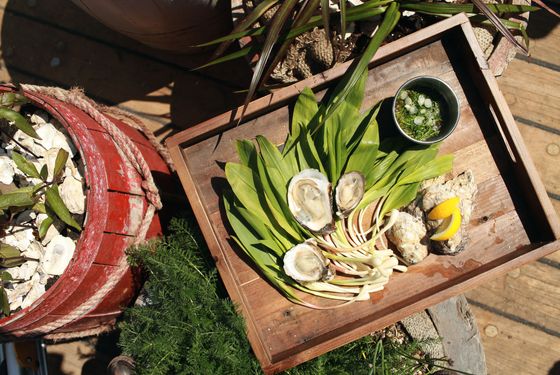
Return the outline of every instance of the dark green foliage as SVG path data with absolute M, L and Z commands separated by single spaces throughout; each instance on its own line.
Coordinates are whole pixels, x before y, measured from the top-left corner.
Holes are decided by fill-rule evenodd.
M 243 321 L 228 298 L 220 283 L 212 261 L 208 256 L 208 249 L 199 245 L 204 243 L 200 237 L 185 220 L 175 220 L 171 222 L 170 235 L 160 242 L 142 247 L 131 252 L 130 259 L 132 264 L 142 266 L 148 277 L 145 287 L 150 300 L 146 306 L 137 306 L 127 310 L 124 319 L 120 324 L 121 333 L 119 343 L 124 353 L 135 358 L 137 374 L 178 375 L 188 374 L 205 375 L 263 374 L 247 340 Z M 430 360 L 413 358 L 420 350 L 417 342 L 395 347 L 390 343 L 368 336 L 285 372 L 285 375 L 392 374 L 413 374 L 415 369 L 425 369 Z
M 200 250 L 192 231 L 185 222 L 176 220 L 171 225 L 172 235 L 157 244 L 157 249 L 147 246 L 135 250 L 130 257 L 133 264 L 141 264 L 148 277 L 145 287 L 150 299 L 148 306 L 131 308 L 126 313 L 125 319 L 120 326 L 122 332 L 119 343 L 124 352 L 135 357 L 138 374 L 248 374 L 257 373 L 258 363 L 251 352 L 245 333 L 243 321 L 236 313 L 231 301 L 220 296 L 216 270 L 200 256 L 206 249 Z

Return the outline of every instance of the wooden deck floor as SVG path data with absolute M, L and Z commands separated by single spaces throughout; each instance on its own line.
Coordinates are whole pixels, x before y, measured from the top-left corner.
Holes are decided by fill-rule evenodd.
M 205 56 L 177 56 L 153 50 L 109 30 L 65 0 L 38 1 L 34 0 L 0 0 L 1 48 L 0 81 L 24 82 L 65 87 L 80 86 L 93 98 L 106 104 L 119 106 L 140 115 L 161 138 L 239 104 L 243 97 L 232 93 L 247 84 L 248 72 L 244 64 L 236 63 L 199 73 L 189 71 L 205 60 Z M 503 277 L 468 293 L 483 339 L 490 374 L 518 374 L 545 375 L 560 374 L 560 254 L 557 253 L 514 271 Z M 529 29 L 532 57 L 518 57 L 510 65 L 499 84 L 508 101 L 556 209 L 560 214 L 560 21 L 542 11 L 532 16 Z M 85 361 L 96 355 L 86 346 L 74 344 L 49 347 L 53 366 L 50 371 L 55 374 L 101 374 L 101 367 L 82 366 Z

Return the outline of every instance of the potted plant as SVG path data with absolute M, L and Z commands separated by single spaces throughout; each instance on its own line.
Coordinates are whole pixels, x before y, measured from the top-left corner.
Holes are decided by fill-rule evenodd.
M 22 85 L 20 91 L 9 85 L 0 87 L 1 108 L 0 189 L 0 242 L 1 302 L 0 331 L 4 340 L 50 334 L 50 338 L 65 338 L 98 333 L 111 328 L 116 318 L 135 295 L 139 287 L 139 275 L 127 265 L 125 251 L 128 247 L 162 232 L 156 210 L 162 206 L 150 171 L 157 171 L 165 183 L 170 184 L 170 171 L 157 150 L 144 135 L 124 122 L 101 112 L 101 108 L 77 91 Z

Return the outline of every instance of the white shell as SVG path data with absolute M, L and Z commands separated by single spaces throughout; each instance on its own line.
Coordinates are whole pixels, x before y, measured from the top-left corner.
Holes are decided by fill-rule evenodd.
M 284 272 L 293 279 L 300 282 L 309 282 L 323 280 L 327 280 L 333 277 L 333 274 L 329 268 L 327 259 L 322 255 L 321 251 L 317 246 L 310 242 L 305 242 L 295 246 L 285 253 L 283 259 L 284 267 Z
M 46 273 L 50 275 L 61 275 L 72 258 L 76 246 L 73 240 L 67 237 L 60 235 L 56 235 L 49 243 L 46 247 L 42 265 Z
M 60 194 L 61 198 L 68 209 L 71 213 L 78 214 L 83 214 L 85 211 L 85 197 L 82 183 L 71 176 L 67 176 L 64 180 L 60 187 Z
M 361 173 L 353 171 L 353 172 L 345 173 L 339 180 L 337 184 L 335 198 L 338 210 L 337 215 L 341 217 L 346 217 L 359 203 L 363 198 L 365 187 L 365 179 Z
M 23 300 L 21 304 L 21 308 L 25 308 L 30 306 L 32 304 L 40 297 L 45 293 L 45 285 L 41 284 L 39 281 L 39 275 L 36 275 L 38 276 L 33 278 L 33 283 L 31 288 L 27 295 L 23 298 Z
M 37 143 L 44 147 L 45 149 L 49 150 L 53 148 L 61 148 L 67 151 L 72 158 L 75 154 L 76 150 L 70 139 L 62 132 L 57 129 L 52 123 L 46 123 L 39 126 L 36 130 L 37 134 L 40 136 L 41 140 L 35 140 L 35 143 Z
M 311 231 L 319 233 L 329 233 L 335 230 L 332 209 L 331 185 L 327 177 L 317 170 L 313 169 L 306 169 L 293 177 L 290 181 L 288 189 L 288 202 L 290 210 L 296 220 Z
M 7 185 L 12 184 L 14 178 L 15 172 L 14 168 L 12 167 L 12 163 L 10 158 L 6 156 L 0 156 L 0 183 L 5 184 Z

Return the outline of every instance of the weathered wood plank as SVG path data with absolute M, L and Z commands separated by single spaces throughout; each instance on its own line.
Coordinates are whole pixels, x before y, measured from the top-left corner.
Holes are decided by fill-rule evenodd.
M 560 339 L 523 324 L 495 314 L 472 305 L 470 306 L 474 312 L 481 336 L 486 355 L 488 374 L 508 374 L 525 375 L 548 374 L 560 357 Z
M 549 69 L 543 68 L 525 61 L 515 59 L 510 64 L 507 71 L 500 79 L 499 83 L 502 91 L 514 115 L 525 118 L 556 129 L 560 130 L 560 89 L 560 73 Z
M 560 332 L 560 285 L 560 270 L 540 262 L 536 262 L 512 271 L 505 275 L 485 284 L 465 294 L 468 298 L 516 316 L 556 332 Z
M 527 31 L 530 38 L 530 49 L 531 57 L 560 66 L 560 24 L 557 19 L 545 10 L 540 11 L 534 12 L 530 15 L 530 20 Z M 549 5 L 554 2 L 560 4 L 557 0 L 549 0 Z M 515 70 L 507 69 L 512 71 L 510 74 L 515 74 Z M 560 6 L 556 6 L 557 11 Z
M 487 371 L 485 357 L 478 329 L 475 320 L 468 303 L 464 296 L 460 295 L 449 299 L 441 303 L 428 308 L 427 310 L 442 340 L 446 356 L 452 361 L 450 367 L 457 370 L 479 375 L 485 375 Z
M 547 189 L 550 193 L 560 194 L 560 170 L 557 165 L 560 165 L 560 135 L 554 134 L 544 130 L 529 126 L 520 124 L 519 128 L 524 139 L 530 154 Z

